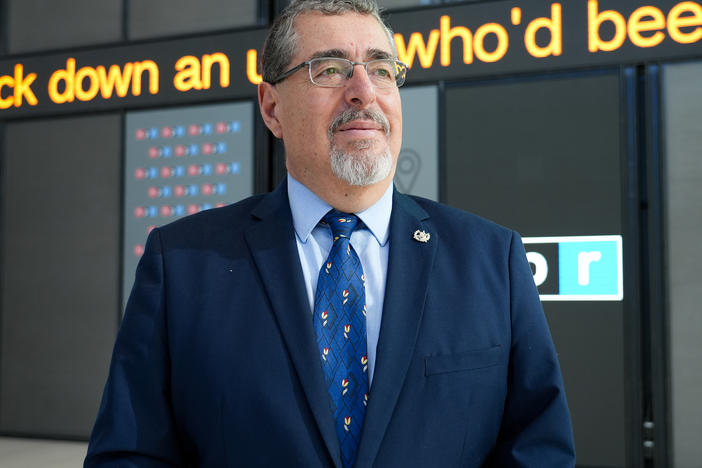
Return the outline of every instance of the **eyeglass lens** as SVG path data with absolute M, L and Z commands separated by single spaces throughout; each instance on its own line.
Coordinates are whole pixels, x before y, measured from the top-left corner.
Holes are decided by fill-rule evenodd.
M 348 78 L 352 73 L 354 67 L 353 63 L 345 59 L 339 58 L 318 58 L 310 60 L 309 66 L 312 82 L 320 86 L 333 87 L 338 87 L 343 86 Z M 395 61 L 391 59 L 381 59 L 368 62 L 366 66 L 366 70 L 370 79 L 376 87 L 383 88 L 398 86 L 402 84 L 398 75 L 401 71 Z

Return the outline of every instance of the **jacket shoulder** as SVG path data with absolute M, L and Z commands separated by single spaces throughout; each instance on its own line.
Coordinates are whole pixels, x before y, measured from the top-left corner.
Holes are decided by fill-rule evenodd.
M 421 207 L 427 214 L 429 223 L 441 233 L 441 237 L 451 240 L 458 237 L 475 241 L 509 242 L 515 232 L 508 228 L 476 214 L 421 197 L 407 195 L 405 196 Z
M 267 194 L 258 194 L 226 206 L 205 210 L 179 219 L 158 228 L 162 239 L 168 243 L 176 243 L 180 245 L 196 245 L 200 243 L 216 243 L 218 239 L 227 239 L 231 240 L 239 235 L 251 225 L 255 218 L 252 213 Z

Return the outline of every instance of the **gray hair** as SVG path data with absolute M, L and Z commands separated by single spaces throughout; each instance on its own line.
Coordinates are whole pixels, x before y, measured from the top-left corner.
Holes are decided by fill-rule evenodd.
M 319 12 L 325 15 L 339 15 L 348 12 L 352 12 L 369 15 L 376 19 L 386 32 L 393 54 L 397 56 L 392 30 L 383 20 L 380 15 L 380 9 L 374 0 L 294 0 L 281 13 L 272 24 L 264 44 L 261 59 L 262 76 L 264 81 L 271 82 L 286 71 L 295 52 L 297 37 L 294 27 L 294 21 L 300 15 L 307 12 Z

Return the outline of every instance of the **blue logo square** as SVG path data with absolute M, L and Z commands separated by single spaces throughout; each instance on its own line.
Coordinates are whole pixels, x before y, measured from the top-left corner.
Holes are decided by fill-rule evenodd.
M 619 283 L 618 278 L 618 249 L 617 242 L 613 240 L 595 241 L 563 242 L 559 243 L 559 295 L 617 295 Z

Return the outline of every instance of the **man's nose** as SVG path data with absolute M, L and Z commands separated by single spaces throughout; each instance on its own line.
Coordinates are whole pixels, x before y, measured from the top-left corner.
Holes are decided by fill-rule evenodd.
M 360 64 L 355 64 L 350 77 L 345 88 L 345 98 L 348 103 L 356 107 L 363 108 L 374 102 L 376 97 L 376 91 L 375 86 L 368 75 L 364 65 Z

